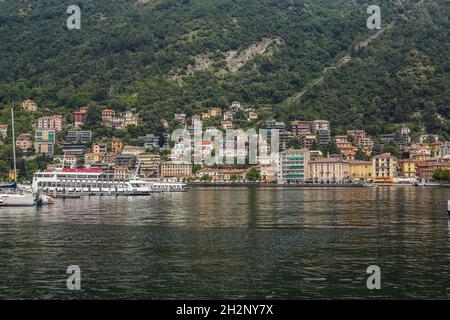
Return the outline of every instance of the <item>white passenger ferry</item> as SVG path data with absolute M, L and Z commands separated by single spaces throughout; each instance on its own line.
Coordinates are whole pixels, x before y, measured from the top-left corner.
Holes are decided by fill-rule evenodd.
M 154 191 L 151 183 L 132 175 L 117 174 L 104 172 L 100 169 L 51 169 L 44 171 L 35 173 L 32 185 L 33 191 L 48 195 L 69 194 L 77 193 L 89 195 L 148 195 Z
M 163 180 L 155 180 L 151 182 L 153 189 L 158 192 L 183 192 L 188 190 L 188 188 L 187 184 L 177 179 L 167 179 Z

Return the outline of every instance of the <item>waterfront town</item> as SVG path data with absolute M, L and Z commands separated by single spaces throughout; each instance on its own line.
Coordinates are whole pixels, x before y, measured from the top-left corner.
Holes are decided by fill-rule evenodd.
M 435 133 L 413 135 L 408 125 L 401 125 L 395 133 L 372 137 L 363 130 L 357 128 L 333 135 L 330 121 L 323 119 L 309 121 L 297 120 L 286 123 L 273 120 L 260 120 L 256 109 L 246 108 L 239 102 L 233 102 L 227 110 L 211 108 L 199 114 L 188 115 L 184 113 L 174 114 L 172 119 L 160 119 L 161 126 L 166 132 L 149 132 L 128 144 L 119 137 L 96 137 L 86 124 L 90 116 L 88 107 L 82 107 L 72 113 L 70 117 L 52 114 L 36 117 L 32 132 L 16 132 L 16 147 L 28 161 L 41 156 L 48 160 L 47 168 L 79 168 L 100 170 L 118 175 L 137 174 L 144 179 L 176 179 L 187 182 L 220 183 L 245 183 L 314 184 L 379 183 L 383 184 L 428 182 L 434 180 L 447 181 L 450 168 L 450 143 Z M 220 125 L 220 130 L 238 129 L 242 128 L 242 118 L 247 125 L 245 129 L 253 126 L 269 132 L 269 139 L 258 146 L 265 150 L 255 164 L 210 164 L 204 160 L 216 152 L 213 139 L 201 141 L 200 153 L 193 156 L 202 159 L 194 163 L 180 160 L 185 153 L 194 153 L 194 149 L 182 141 L 173 141 L 169 129 L 182 128 L 192 133 L 195 129 L 195 123 L 202 122 L 205 129 L 211 128 L 208 124 Z M 101 125 L 112 129 L 116 132 L 123 132 L 140 125 L 141 120 L 136 110 L 119 111 L 105 107 L 101 112 Z M 21 103 L 22 112 L 38 113 L 38 103 L 29 99 Z M 279 138 L 279 152 L 271 154 L 270 133 L 277 129 Z M 9 131 L 7 123 L 0 123 L 0 144 L 6 143 Z M 15 181 L 15 171 L 11 169 L 4 180 Z M 22 177 L 26 176 L 20 168 L 17 175 Z M 235 150 L 236 142 L 232 142 L 231 150 Z

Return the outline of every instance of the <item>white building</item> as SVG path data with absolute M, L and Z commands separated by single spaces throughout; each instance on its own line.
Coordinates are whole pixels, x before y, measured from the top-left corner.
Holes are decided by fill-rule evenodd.
M 447 156 L 450 156 L 450 142 L 446 142 L 440 146 L 440 157 L 443 158 Z
M 6 138 L 7 136 L 8 125 L 6 124 L 0 123 L 0 140 L 2 140 Z
M 279 167 L 278 176 L 278 183 L 283 184 L 297 184 L 304 183 L 309 177 L 308 167 L 310 159 L 310 151 L 307 149 L 290 149 L 280 153 Z
M 312 122 L 312 129 L 313 133 L 316 133 L 320 131 L 321 130 L 328 130 L 329 132 L 331 131 L 330 122 L 326 120 L 316 120 Z

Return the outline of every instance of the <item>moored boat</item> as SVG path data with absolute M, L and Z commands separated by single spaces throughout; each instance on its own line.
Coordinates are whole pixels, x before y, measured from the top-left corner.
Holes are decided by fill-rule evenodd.
M 377 186 L 377 185 L 370 183 L 364 183 L 363 186 L 364 187 L 376 188 Z
M 35 197 L 31 194 L 0 194 L 0 207 L 11 206 L 33 206 L 37 205 L 36 201 L 36 197 Z
M 59 197 L 63 195 L 106 195 L 149 195 L 154 191 L 151 183 L 143 180 L 133 175 L 128 175 L 104 172 L 100 169 L 74 169 L 61 168 L 57 169 L 51 169 L 35 173 L 33 179 L 32 187 L 34 192 Z
M 14 182 L 10 184 L 0 186 L 0 190 L 5 190 L 5 192 L 0 193 L 0 207 L 21 206 L 38 206 L 42 205 L 43 200 L 39 197 L 35 197 L 32 192 L 24 190 L 18 190 L 17 185 L 17 171 L 16 160 L 15 137 L 15 129 L 14 114 L 14 110 L 15 109 L 11 108 L 12 132 L 13 159 L 14 171 Z

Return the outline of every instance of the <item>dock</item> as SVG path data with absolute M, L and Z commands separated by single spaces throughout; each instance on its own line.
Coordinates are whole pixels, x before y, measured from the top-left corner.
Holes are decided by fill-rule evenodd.
M 85 195 L 77 194 L 55 194 L 57 195 L 53 195 L 58 199 L 78 199 L 83 197 Z

